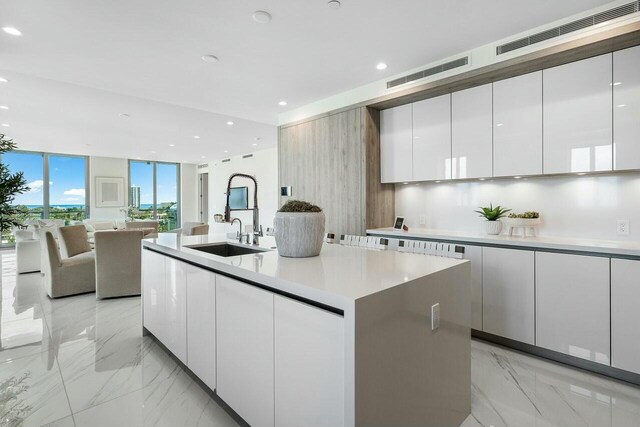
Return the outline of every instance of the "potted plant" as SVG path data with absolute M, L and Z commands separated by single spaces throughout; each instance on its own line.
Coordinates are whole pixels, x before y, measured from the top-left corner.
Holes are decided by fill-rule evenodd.
M 522 229 L 522 237 L 528 237 L 527 231 L 529 231 L 532 236 L 536 237 L 536 227 L 539 226 L 541 221 L 539 213 L 534 211 L 528 211 L 520 214 L 510 213 L 507 218 L 504 219 L 504 224 L 508 227 L 509 235 L 513 235 L 514 229 Z
M 295 200 L 290 200 L 282 206 L 276 214 L 274 221 L 275 235 L 277 249 L 280 256 L 296 258 L 318 256 L 322 248 L 324 234 L 325 216 L 321 208 L 307 202 Z
M 502 207 L 498 205 L 494 208 L 491 203 L 489 207 L 479 207 L 480 210 L 476 210 L 475 212 L 480 214 L 480 216 L 486 218 L 485 225 L 485 230 L 487 234 L 492 235 L 496 235 L 500 234 L 502 227 L 502 223 L 498 220 L 506 215 L 505 214 L 511 210 Z

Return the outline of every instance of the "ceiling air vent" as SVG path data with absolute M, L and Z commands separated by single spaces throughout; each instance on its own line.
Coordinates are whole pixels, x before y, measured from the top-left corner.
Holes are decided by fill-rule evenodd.
M 224 163 L 229 162 L 232 160 L 230 159 L 223 159 L 221 162 Z
M 392 88 L 403 84 L 410 83 L 423 78 L 427 77 L 450 70 L 470 64 L 469 63 L 469 57 L 465 56 L 449 62 L 406 76 L 387 82 L 387 89 Z
M 640 11 L 640 1 L 636 1 L 584 18 L 538 33 L 501 45 L 496 47 L 496 54 L 499 55 L 506 53 L 547 40 L 567 34 L 621 17 L 635 13 Z
M 242 157 L 243 159 L 252 158 L 253 156 L 253 154 L 246 154 L 248 155 L 243 155 Z
M 207 168 L 208 166 L 208 164 L 204 163 L 206 164 L 200 164 L 198 165 L 198 169 Z

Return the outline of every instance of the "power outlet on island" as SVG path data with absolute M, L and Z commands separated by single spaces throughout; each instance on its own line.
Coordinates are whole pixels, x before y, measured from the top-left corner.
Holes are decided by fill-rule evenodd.
M 629 220 L 617 220 L 617 234 L 620 235 L 629 235 L 630 233 L 630 224 Z
M 440 308 L 439 303 L 437 303 L 431 306 L 431 325 L 432 331 L 436 331 L 439 328 L 440 324 Z

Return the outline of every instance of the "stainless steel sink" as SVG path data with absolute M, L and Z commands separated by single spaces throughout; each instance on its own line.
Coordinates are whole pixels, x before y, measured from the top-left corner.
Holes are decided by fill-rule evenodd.
M 253 247 L 236 245 L 227 243 L 214 243 L 216 244 L 193 245 L 185 246 L 185 247 L 219 256 L 224 257 L 230 257 L 251 254 L 266 252 L 266 249 L 257 248 Z

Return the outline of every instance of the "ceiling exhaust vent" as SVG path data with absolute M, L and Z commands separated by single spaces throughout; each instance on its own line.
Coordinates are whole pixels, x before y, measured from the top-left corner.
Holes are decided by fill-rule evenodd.
M 242 157 L 243 159 L 252 158 L 253 156 L 253 154 L 246 154 L 248 155 L 243 155 Z
M 230 159 L 223 159 L 221 162 L 224 163 L 229 162 L 232 160 Z
M 500 55 L 547 40 L 567 34 L 621 17 L 635 13 L 640 11 L 640 1 L 635 1 L 630 3 L 584 18 L 538 33 L 501 45 L 496 47 L 496 55 Z
M 200 164 L 198 165 L 198 169 L 207 168 L 208 166 L 208 164 L 204 163 L 206 164 Z
M 423 78 L 464 66 L 469 65 L 469 56 L 465 56 L 449 62 L 406 76 L 387 82 L 387 89 L 392 88 L 404 84 L 413 82 Z

